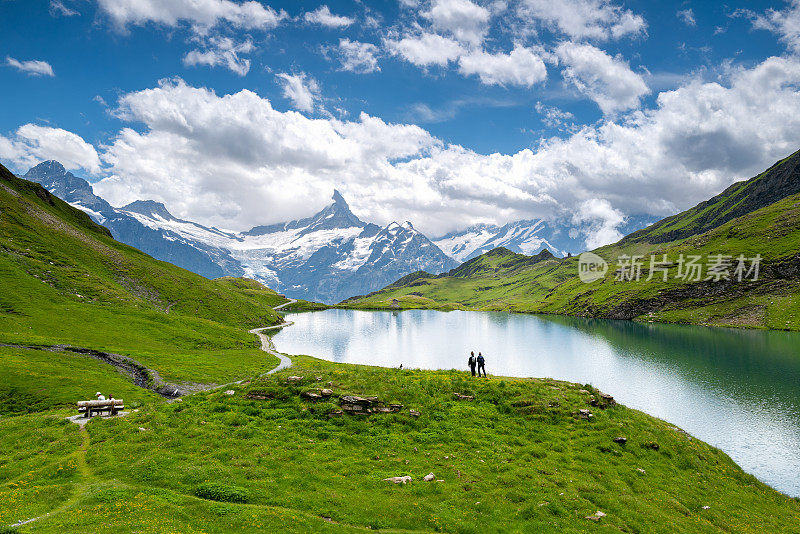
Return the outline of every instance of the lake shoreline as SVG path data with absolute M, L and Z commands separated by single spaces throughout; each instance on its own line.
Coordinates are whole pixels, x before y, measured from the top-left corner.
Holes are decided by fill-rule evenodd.
M 746 460 L 749 455 L 746 451 L 754 443 L 735 436 L 742 433 L 733 429 L 729 432 L 721 430 L 716 433 L 709 433 L 708 428 L 714 428 L 713 420 L 723 414 L 732 414 L 738 420 L 746 410 L 743 406 L 731 405 L 728 396 L 724 389 L 703 395 L 702 391 L 709 388 L 690 382 L 687 386 L 685 378 L 666 377 L 666 383 L 670 386 L 664 388 L 664 392 L 658 391 L 659 381 L 664 382 L 664 378 L 639 377 L 639 381 L 651 382 L 652 389 L 645 387 L 635 391 L 629 387 L 614 387 L 615 381 L 620 381 L 619 377 L 595 376 L 588 372 L 581 376 L 556 372 L 506 374 L 502 369 L 492 366 L 500 363 L 490 358 L 496 353 L 492 352 L 487 366 L 490 372 L 494 369 L 497 380 L 530 378 L 543 379 L 550 378 L 571 383 L 589 384 L 611 394 L 625 405 L 668 423 L 724 451 L 748 472 L 753 473 L 766 483 L 789 496 L 800 496 L 800 490 L 774 467 L 766 468 L 763 463 Z M 584 328 L 591 329 L 592 324 L 626 333 L 632 328 L 639 330 L 637 336 L 648 335 L 651 329 L 662 330 L 666 328 L 674 332 L 666 332 L 671 336 L 687 336 L 702 339 L 704 335 L 734 337 L 727 340 L 727 344 L 735 346 L 746 342 L 753 343 L 753 336 L 759 338 L 776 334 L 794 335 L 794 333 L 762 329 L 743 329 L 723 327 L 697 329 L 700 325 L 686 325 L 671 323 L 654 323 L 624 320 L 613 320 L 552 314 L 534 314 L 510 312 L 459 310 L 448 310 L 472 314 L 500 314 L 508 317 L 533 318 L 546 324 L 556 324 L 560 328 L 570 327 L 570 323 L 560 324 L 564 321 L 577 320 L 585 323 Z M 401 359 L 388 361 L 359 359 L 355 360 L 342 359 L 322 351 L 308 350 L 294 350 L 285 344 L 290 337 L 277 335 L 275 342 L 279 350 L 296 354 L 313 354 L 319 359 L 339 363 L 351 363 L 386 368 L 397 368 Z M 705 357 L 695 354 L 692 348 L 689 361 L 679 361 L 679 374 L 696 374 L 706 368 L 714 370 L 720 354 Z M 682 409 L 664 410 L 663 406 L 676 391 L 685 391 L 681 395 L 691 395 L 702 405 L 695 407 L 708 412 L 701 417 L 693 413 L 692 402 L 688 399 Z M 456 369 L 466 369 L 466 358 L 462 367 L 461 358 L 457 356 L 452 362 L 440 362 L 434 367 L 403 360 L 403 368 L 416 368 L 427 371 Z M 789 416 L 785 413 L 779 417 L 781 426 L 768 429 L 775 438 L 785 431 L 790 437 L 779 441 L 793 440 L 798 432 L 797 426 L 786 426 L 784 420 Z M 418 313 L 432 312 L 439 313 L 438 310 L 357 310 L 338 308 L 332 308 L 327 312 L 363 312 L 368 313 L 383 312 L 414 311 Z M 747 424 L 745 418 L 742 425 L 751 432 L 754 425 L 759 425 L 751 419 Z M 654 362 L 657 368 L 669 364 L 668 360 L 661 361 L 657 358 Z M 629 371 L 635 376 L 642 371 L 634 365 Z M 397 320 L 405 314 L 386 314 Z M 773 473 L 774 478 L 764 475 L 764 468 Z M 792 459 L 792 464 L 797 463 L 800 467 L 800 457 Z M 375 346 L 375 353 L 381 352 L 379 341 Z M 762 437 L 763 443 L 757 442 L 763 446 L 768 447 L 768 442 Z M 712 384 L 723 380 L 712 377 Z M 291 314 L 298 318 L 307 313 Z M 615 360 L 619 359 L 620 355 L 612 357 L 612 365 Z M 647 402 L 655 403 L 649 410 Z M 751 403 L 758 404 L 762 401 L 752 400 Z M 289 330 L 297 335 L 295 327 Z M 785 447 L 787 443 L 782 443 L 780 447 Z M 793 373 L 797 366 L 792 366 Z M 787 468 L 793 473 L 794 468 Z M 744 340 L 736 338 L 745 336 Z M 579 361 L 571 362 L 580 365 Z M 756 435 L 752 439 L 759 439 Z

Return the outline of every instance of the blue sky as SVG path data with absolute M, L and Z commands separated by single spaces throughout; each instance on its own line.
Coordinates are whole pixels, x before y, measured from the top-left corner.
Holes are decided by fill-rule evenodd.
M 140 198 L 162 200 L 177 214 L 234 230 L 304 215 L 326 203 L 334 186 L 342 190 L 358 214 L 380 223 L 401 217 L 434 234 L 477 222 L 501 222 L 528 217 L 560 217 L 594 225 L 597 243 L 612 239 L 624 216 L 639 213 L 663 215 L 688 207 L 800 147 L 800 126 L 790 116 L 798 113 L 800 6 L 783 2 L 694 2 L 494 0 L 396 0 L 380 2 L 244 2 L 237 0 L 0 0 L 3 65 L 0 69 L 0 161 L 21 173 L 38 160 L 53 157 L 96 184 L 96 189 L 116 205 Z

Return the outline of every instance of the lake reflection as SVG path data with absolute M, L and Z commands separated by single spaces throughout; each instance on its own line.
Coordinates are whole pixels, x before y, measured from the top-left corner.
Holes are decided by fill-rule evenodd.
M 307 354 L 337 362 L 430 369 L 465 369 L 469 350 L 484 352 L 488 374 L 523 377 L 548 377 L 592 385 L 611 394 L 622 403 L 668 421 L 728 453 L 744 469 L 779 490 L 800 497 L 800 334 L 771 331 L 754 331 L 549 316 L 524 315 L 495 312 L 443 312 L 420 310 L 397 312 L 372 312 L 345 310 L 330 310 L 292 315 L 288 318 L 295 323 L 274 336 L 277 349 L 288 354 Z

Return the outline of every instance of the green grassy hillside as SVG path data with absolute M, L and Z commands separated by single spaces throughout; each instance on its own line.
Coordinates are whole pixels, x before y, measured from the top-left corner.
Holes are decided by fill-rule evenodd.
M 593 251 L 609 263 L 609 271 L 603 279 L 586 284 L 578 278 L 578 258 L 531 258 L 502 249 L 491 251 L 444 275 L 415 273 L 378 292 L 344 301 L 344 307 L 387 309 L 396 298 L 401 308 L 478 309 L 549 313 L 602 317 L 796 330 L 800 330 L 800 193 L 791 193 L 800 187 L 800 155 L 795 154 L 754 179 L 734 185 L 721 195 L 688 211 L 655 224 L 616 243 Z M 761 255 L 759 280 L 705 280 L 710 259 L 715 254 L 731 255 L 733 264 L 727 271 L 733 276 L 738 255 L 750 258 Z M 700 281 L 678 279 L 678 260 L 681 255 L 700 255 L 704 270 Z M 641 256 L 641 276 L 639 280 L 616 280 L 615 273 L 624 263 L 622 256 Z M 665 253 L 669 262 L 666 282 L 658 270 L 649 282 L 651 254 L 659 262 Z
M 600 394 L 593 388 L 546 379 L 472 379 L 460 371 L 407 371 L 330 363 L 300 356 L 292 369 L 234 386 L 232 396 L 220 391 L 196 394 L 174 403 L 147 403 L 129 417 L 89 422 L 84 432 L 60 418 L 31 415 L 0 419 L 0 478 L 7 481 L 0 489 L 0 525 L 37 517 L 41 519 L 19 528 L 19 532 L 343 532 L 384 529 L 388 532 L 763 532 L 799 532 L 800 502 L 781 495 L 745 473 L 722 452 L 688 436 L 668 424 L 622 406 L 592 407 L 588 400 Z M 377 396 L 381 401 L 405 405 L 398 413 L 363 415 L 329 415 L 339 408 L 338 395 Z M 330 401 L 311 401 L 300 394 L 323 387 L 334 391 Z M 384 478 L 409 475 L 414 479 L 404 486 L 385 482 Z M 457 400 L 453 393 L 474 396 L 474 400 Z M 591 419 L 580 416 L 580 409 L 591 409 Z M 287 382 L 289 375 L 305 377 L 299 382 Z M 436 480 L 422 480 L 430 472 Z
M 135 249 L 115 241 L 104 227 L 97 225 L 84 213 L 68 205 L 37 184 L 17 178 L 0 166 L 0 337 L 0 344 L 47 345 L 65 344 L 126 355 L 159 372 L 164 380 L 179 383 L 229 381 L 272 366 L 273 358 L 260 351 L 257 341 L 247 330 L 254 327 L 275 324 L 281 320 L 271 307 L 286 299 L 253 281 L 228 279 L 209 280 L 167 263 L 158 261 Z M 19 349 L 0 350 L 0 360 L 16 368 L 11 359 L 20 357 Z M 75 357 L 69 356 L 62 364 L 73 367 Z M 3 381 L 0 390 L 11 387 L 10 381 Z M 55 360 L 64 355 L 49 353 Z

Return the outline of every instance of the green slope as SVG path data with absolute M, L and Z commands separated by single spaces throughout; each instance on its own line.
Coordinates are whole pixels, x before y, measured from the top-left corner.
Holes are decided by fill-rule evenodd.
M 167 263 L 156 260 L 139 251 L 113 240 L 105 228 L 96 224 L 84 213 L 68 205 L 37 184 L 19 179 L 0 165 L 0 344 L 49 345 L 62 344 L 124 354 L 159 372 L 165 380 L 175 382 L 219 382 L 231 380 L 271 366 L 273 359 L 259 350 L 257 341 L 247 330 L 254 327 L 274 324 L 281 321 L 271 307 L 286 300 L 276 293 L 253 281 L 227 279 L 209 280 Z
M 401 370 L 329 363 L 300 355 L 292 369 L 232 387 L 232 396 L 219 391 L 191 395 L 181 402 L 150 404 L 125 418 L 91 421 L 82 434 L 75 425 L 54 418 L 31 415 L 0 419 L 0 477 L 10 483 L 0 487 L 0 525 L 41 516 L 19 532 L 345 532 L 381 529 L 390 532 L 642 532 L 687 533 L 738 532 L 800 532 L 800 503 L 773 490 L 742 471 L 724 453 L 659 420 L 621 406 L 593 407 L 588 404 L 594 388 L 547 379 L 471 378 L 465 372 Z M 406 405 L 399 413 L 329 416 L 339 406 L 335 395 L 376 396 L 386 402 Z M 310 401 L 300 393 L 328 386 L 335 396 L 329 401 Z M 386 477 L 412 475 L 407 486 L 382 481 Z M 456 400 L 453 393 L 474 396 L 474 400 Z M 217 502 L 227 495 L 247 502 Z M 594 417 L 583 419 L 579 410 L 589 408 Z M 588 518 L 598 511 L 607 514 L 596 522 Z M 290 374 L 305 377 L 299 382 L 288 382 Z M 422 481 L 429 472 L 439 481 Z M 199 492 L 213 483 L 214 492 Z
M 344 307 L 386 309 L 397 298 L 400 308 L 483 309 L 551 313 L 610 318 L 652 320 L 795 330 L 800 330 L 800 192 L 800 155 L 794 154 L 753 179 L 735 185 L 710 201 L 630 235 L 619 242 L 593 251 L 609 263 L 609 273 L 601 280 L 586 284 L 578 278 L 578 258 L 530 258 L 502 249 L 491 251 L 444 275 L 435 276 L 417 272 L 378 292 L 344 301 Z M 759 280 L 705 281 L 677 280 L 678 257 L 700 254 L 705 271 L 711 254 L 751 257 L 761 254 Z M 638 281 L 616 281 L 614 273 L 622 266 L 621 255 L 642 255 L 642 278 Z M 671 262 L 667 281 L 662 280 L 658 272 L 648 282 L 650 255 L 660 259 L 664 253 Z

